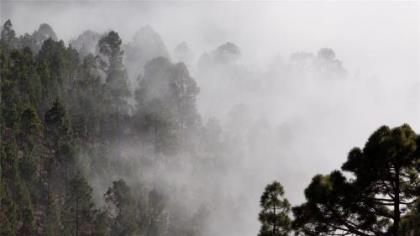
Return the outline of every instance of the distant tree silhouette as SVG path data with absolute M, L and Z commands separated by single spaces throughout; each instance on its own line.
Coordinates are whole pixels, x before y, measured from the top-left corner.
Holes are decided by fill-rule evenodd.
M 287 236 L 290 230 L 290 225 L 291 221 L 288 215 L 290 211 L 290 204 L 286 198 L 284 198 L 284 193 L 283 186 L 279 182 L 275 181 L 274 182 L 266 186 L 265 190 L 261 197 L 260 201 L 260 205 L 262 209 L 259 215 L 259 220 L 262 224 L 259 234 L 259 236 Z

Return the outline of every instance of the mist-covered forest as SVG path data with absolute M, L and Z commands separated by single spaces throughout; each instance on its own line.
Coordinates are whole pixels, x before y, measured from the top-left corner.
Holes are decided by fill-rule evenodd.
M 67 32 L 64 25 L 55 29 L 53 20 L 38 24 L 18 20 L 20 29 L 34 28 L 34 31 L 17 31 L 13 19 L 2 19 L 0 46 L 1 132 L 0 161 L 0 236 L 216 236 L 288 236 L 337 236 L 341 235 L 374 236 L 420 236 L 420 72 L 412 66 L 419 61 L 419 51 L 413 57 L 385 59 L 394 66 L 383 69 L 384 73 L 370 74 L 347 64 L 333 48 L 323 46 L 310 50 L 298 50 L 273 56 L 270 60 L 260 60 L 245 42 L 243 47 L 232 40 L 225 40 L 224 32 L 215 30 L 199 34 L 211 39 L 210 47 L 190 45 L 189 41 L 198 41 L 192 37 L 169 45 L 158 31 L 146 21 L 136 24 L 129 38 L 116 27 L 90 28 L 61 37 L 57 32 Z M 264 39 L 256 39 L 257 47 L 264 48 Z M 357 62 L 362 64 L 364 52 L 360 50 Z M 394 54 L 398 55 L 404 49 L 395 49 Z M 66 19 L 66 24 L 72 25 L 71 19 Z

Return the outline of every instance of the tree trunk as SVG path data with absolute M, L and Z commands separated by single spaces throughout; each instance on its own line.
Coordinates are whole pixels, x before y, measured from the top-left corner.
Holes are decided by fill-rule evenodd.
M 276 222 L 273 222 L 273 232 L 272 232 L 274 236 L 276 233 Z M 273 211 L 273 212 L 276 217 L 276 205 L 274 202 Z
M 400 173 L 400 169 L 401 168 L 397 167 L 395 169 L 395 187 L 394 206 L 394 214 L 393 219 L 394 223 L 393 228 L 393 234 L 394 236 L 398 236 L 399 234 L 399 227 L 401 215 L 400 210 L 400 182 L 399 177 Z
M 78 216 L 78 199 L 76 199 L 76 210 L 75 214 L 76 212 L 76 217 L 75 221 L 76 225 L 75 236 L 78 236 L 79 227 Z

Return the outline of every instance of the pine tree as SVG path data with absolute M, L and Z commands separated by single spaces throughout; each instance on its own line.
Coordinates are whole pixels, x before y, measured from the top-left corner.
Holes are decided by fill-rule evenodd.
M 117 180 L 119 181 L 114 181 L 112 187 L 109 188 L 105 195 L 105 200 L 107 204 L 108 214 L 110 218 L 112 223 L 110 229 L 110 236 L 130 236 L 134 234 L 138 230 L 138 226 L 136 223 L 136 203 L 134 198 L 129 187 L 124 180 Z
M 48 191 L 47 195 L 47 199 L 46 210 L 44 220 L 44 232 L 46 236 L 52 236 L 59 235 L 62 231 L 62 227 L 60 215 L 60 210 L 55 198 L 54 194 Z
M 0 146 L 0 166 L 2 170 L 0 177 L 0 220 L 2 223 L 0 229 L 0 235 L 10 236 L 14 236 L 16 232 L 17 224 L 17 210 L 15 202 L 13 200 L 13 196 L 11 190 L 9 186 L 11 182 L 9 178 L 13 175 L 13 169 L 17 167 L 14 161 L 10 156 L 10 150 L 9 144 L 4 142 L 3 137 L 2 138 L 2 142 Z
M 9 19 L 4 23 L 1 33 L 1 42 L 8 46 L 10 48 L 15 48 L 17 45 L 16 37 L 15 32 L 13 29 L 12 21 Z
M 24 142 L 25 151 L 30 152 L 39 141 L 38 139 L 39 139 L 42 134 L 43 129 L 43 125 L 37 114 L 36 110 L 31 106 L 25 109 L 22 113 L 20 117 L 20 132 L 19 136 L 20 140 L 23 140 Z
M 127 74 L 123 62 L 123 52 L 121 49 L 122 40 L 115 31 L 111 31 L 101 38 L 98 43 L 99 51 L 100 53 L 98 59 L 101 68 L 105 75 L 105 83 L 103 86 L 103 99 L 100 104 L 104 107 L 104 112 L 107 112 L 102 116 L 101 123 L 102 137 L 107 138 L 110 136 L 118 136 L 124 132 L 126 127 L 126 121 L 128 117 L 129 107 L 127 100 L 130 95 L 130 93 Z
M 407 214 L 402 218 L 401 226 L 400 230 L 401 236 L 407 236 L 420 235 L 420 228 L 418 224 L 419 224 L 420 220 L 420 198 L 418 197 L 416 202 L 411 208 Z
M 334 171 L 327 176 L 319 175 L 315 176 L 310 184 L 304 191 L 307 202 L 292 209 L 295 216 L 294 227 L 305 235 L 335 235 L 339 233 L 363 236 L 372 235 L 388 235 L 397 236 L 401 235 L 400 225 L 405 208 L 410 208 L 415 202 L 420 190 L 420 179 L 418 163 L 420 162 L 420 152 L 419 147 L 420 139 L 408 125 L 404 125 L 391 129 L 386 126 L 382 126 L 371 135 L 363 149 L 355 148 L 349 152 L 347 161 L 342 165 L 342 170 L 350 173 L 354 178 L 349 179 L 340 171 Z
M 17 198 L 16 197 L 16 202 L 19 208 L 19 221 L 21 222 L 21 226 L 19 230 L 19 235 L 26 236 L 30 236 L 34 234 L 35 227 L 34 223 L 34 213 L 32 205 L 31 196 L 29 190 L 25 182 L 19 182 Z
M 105 98 L 110 108 L 111 113 L 118 113 L 122 114 L 127 112 L 128 105 L 126 100 L 130 93 L 128 85 L 128 80 L 127 76 L 126 71 L 123 64 L 123 52 L 121 48 L 122 41 L 118 34 L 114 31 L 110 31 L 107 35 L 100 39 L 99 43 L 98 43 L 100 55 L 102 56 L 101 61 L 102 67 L 106 75 L 105 84 L 106 94 Z
M 89 235 L 93 235 L 94 227 L 95 213 L 94 206 L 92 198 L 92 190 L 85 179 L 79 175 L 69 181 L 63 209 L 63 215 L 62 219 L 64 226 L 64 231 L 63 235 L 76 236 Z
M 47 111 L 45 115 L 46 133 L 46 137 L 52 147 L 58 147 L 60 141 L 69 139 L 71 134 L 70 123 L 66 110 L 62 103 L 57 99 L 56 100 L 51 109 Z
M 62 194 L 64 193 L 67 182 L 74 177 L 77 172 L 76 159 L 77 146 L 74 142 L 72 135 L 71 124 L 66 109 L 59 100 L 56 100 L 53 106 L 45 115 L 46 139 L 49 146 L 54 152 L 54 158 L 49 160 L 48 170 L 49 174 L 49 182 L 54 190 L 58 190 Z
M 260 200 L 260 205 L 262 209 L 259 215 L 259 219 L 262 224 L 259 234 L 259 236 L 287 236 L 290 230 L 290 226 L 291 222 L 288 215 L 290 211 L 290 204 L 286 198 L 284 198 L 284 191 L 282 186 L 279 182 L 275 181 L 271 184 L 267 185 L 263 194 Z

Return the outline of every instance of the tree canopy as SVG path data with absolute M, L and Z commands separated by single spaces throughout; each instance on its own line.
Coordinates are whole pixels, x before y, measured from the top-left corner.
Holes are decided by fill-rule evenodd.
M 370 136 L 363 149 L 355 148 L 350 151 L 347 161 L 342 165 L 342 171 L 335 171 L 326 176 L 320 175 L 315 176 L 305 191 L 307 202 L 292 209 L 295 216 L 294 228 L 306 235 L 358 235 L 365 236 L 372 235 L 379 236 L 392 235 L 396 236 L 401 235 L 401 220 L 414 205 L 420 194 L 420 178 L 419 173 L 420 151 L 420 137 L 407 125 L 405 124 L 399 127 L 391 128 L 382 126 Z
M 284 198 L 284 190 L 282 185 L 279 182 L 275 181 L 274 182 L 266 186 L 265 190 L 261 197 L 260 202 L 260 206 L 262 209 L 259 215 L 259 220 L 262 225 L 258 236 L 287 236 L 290 230 L 290 226 L 291 222 L 288 215 L 290 211 L 290 204 L 287 199 Z

